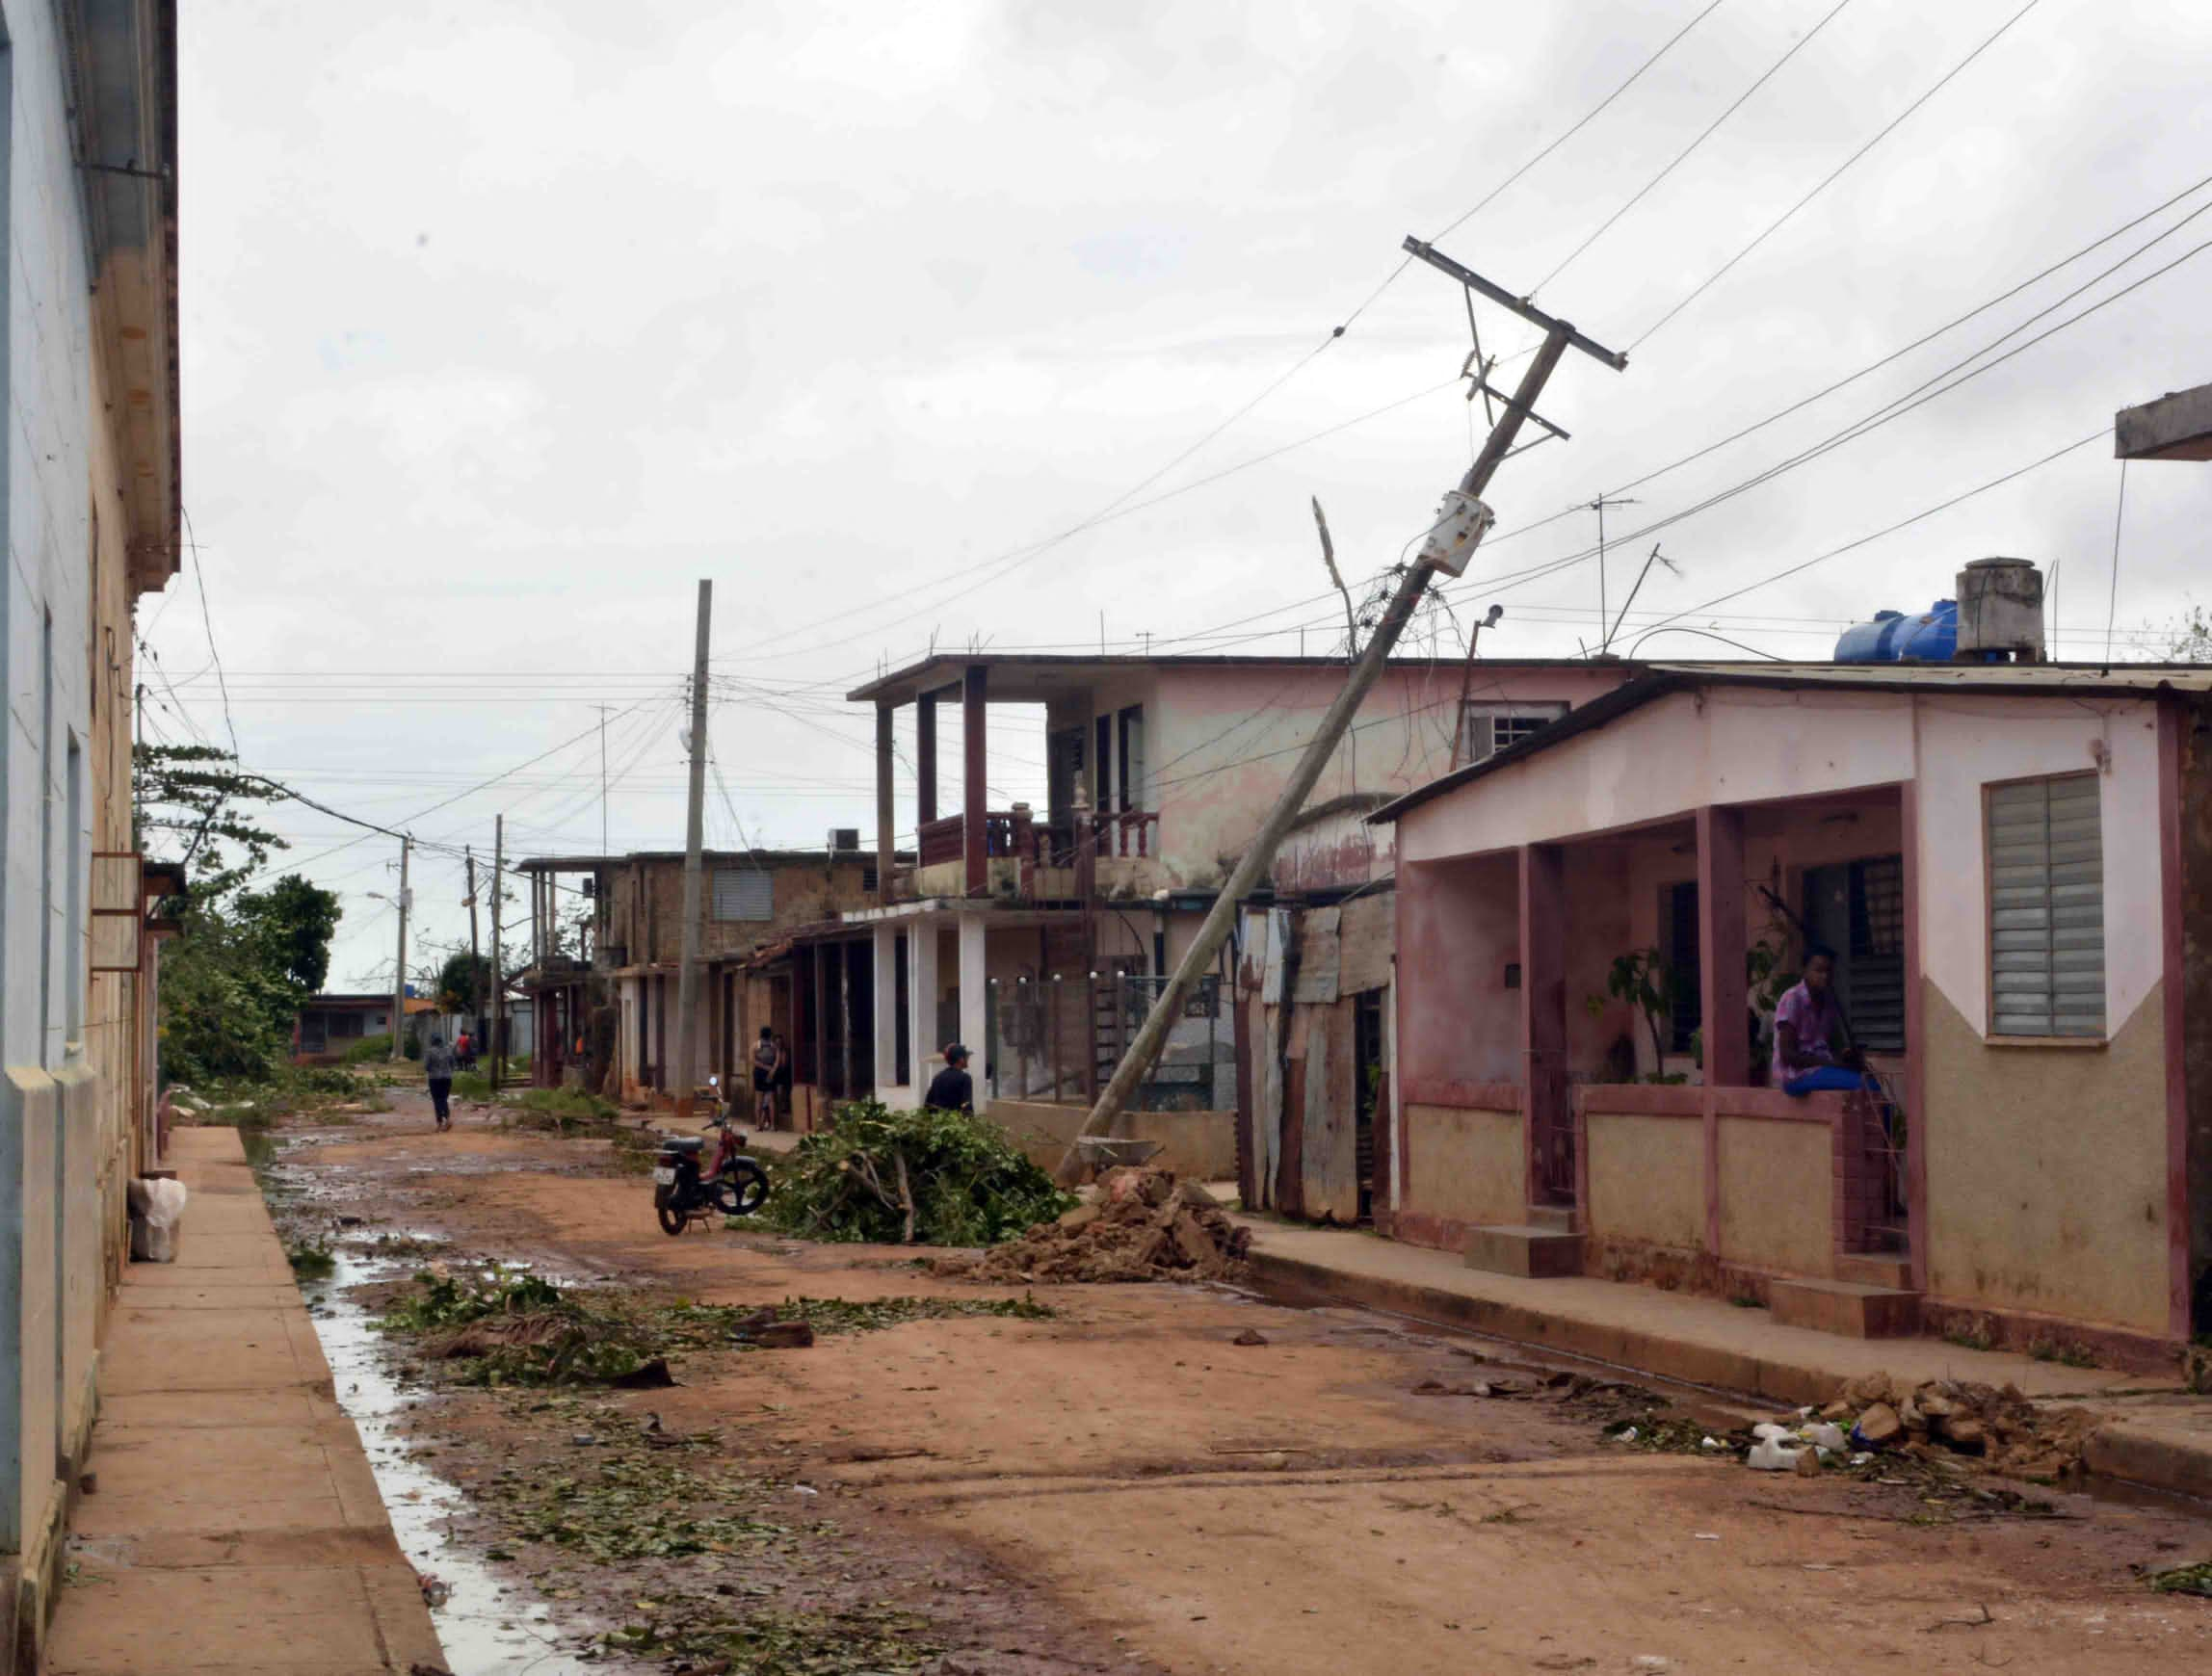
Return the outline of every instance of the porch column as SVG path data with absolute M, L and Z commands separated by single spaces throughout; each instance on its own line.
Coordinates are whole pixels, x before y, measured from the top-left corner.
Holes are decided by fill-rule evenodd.
M 974 1086 L 974 1105 L 979 1113 L 988 1106 L 987 1082 L 988 1045 L 988 995 L 986 954 L 987 920 L 981 912 L 967 912 L 959 916 L 960 1013 L 962 1044 L 969 1049 Z
M 988 793 L 986 773 L 986 746 L 987 667 L 974 664 L 964 668 L 962 690 L 963 754 L 963 850 L 965 864 L 964 888 L 969 895 L 982 894 L 988 883 Z
M 1750 1084 L 1750 1055 L 1748 1027 L 1747 931 L 1744 825 L 1741 808 L 1713 805 L 1698 808 L 1696 818 L 1698 879 L 1700 1006 L 1704 1083 L 1713 1087 L 1743 1087 Z
M 934 694 L 921 694 L 915 699 L 917 743 L 916 753 L 917 799 L 917 824 L 926 824 L 937 818 L 937 769 L 936 700 Z
M 1563 851 L 1556 845 L 1530 845 L 1519 851 L 1519 895 L 1522 1053 L 1525 1078 L 1524 1113 L 1525 1201 L 1532 1206 L 1546 1202 L 1540 1160 L 1542 1149 L 1558 1145 L 1560 1137 L 1572 1132 L 1567 1075 L 1566 900 Z
M 880 702 L 877 707 L 876 752 L 878 902 L 890 901 L 895 842 L 893 757 L 893 706 Z
M 908 938 L 909 980 L 908 990 L 910 1066 L 912 1076 L 911 1104 L 917 1108 L 940 1061 L 938 1055 L 944 1043 L 938 1039 L 936 1017 L 938 990 L 938 927 L 935 921 L 923 918 L 911 921 Z
M 887 1092 L 896 1087 L 897 992 L 897 926 L 886 921 L 874 927 L 874 1001 L 873 1009 L 875 1084 L 878 1089 Z

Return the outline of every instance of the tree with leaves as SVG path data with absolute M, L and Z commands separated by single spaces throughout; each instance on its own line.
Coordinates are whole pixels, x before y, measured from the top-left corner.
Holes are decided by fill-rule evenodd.
M 160 1024 L 164 1071 L 171 1080 L 270 1076 L 286 1061 L 301 1002 L 321 988 L 328 976 L 330 944 L 342 912 L 337 896 L 291 873 L 261 888 L 249 888 L 286 842 L 259 822 L 259 809 L 286 795 L 271 782 L 239 772 L 232 753 L 201 746 L 141 746 L 134 754 L 135 823 L 141 849 L 174 848 L 188 870 L 185 895 L 169 905 L 181 933 L 163 950 Z

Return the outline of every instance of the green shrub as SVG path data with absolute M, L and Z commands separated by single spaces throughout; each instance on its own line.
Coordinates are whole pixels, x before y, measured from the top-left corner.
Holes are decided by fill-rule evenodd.
M 909 1218 L 915 1243 L 968 1246 L 996 1244 L 1064 1213 L 1075 1203 L 993 1123 L 967 1114 L 938 1111 L 893 1111 L 871 1099 L 838 1107 L 832 1128 L 804 1137 L 777 1169 L 776 1185 L 763 1213 L 770 1223 L 790 1233 L 830 1241 L 896 1243 L 906 1239 Z
M 382 1034 L 362 1037 L 345 1051 L 344 1061 L 349 1064 L 358 1064 L 372 1061 L 389 1060 L 393 1041 L 389 1033 Z

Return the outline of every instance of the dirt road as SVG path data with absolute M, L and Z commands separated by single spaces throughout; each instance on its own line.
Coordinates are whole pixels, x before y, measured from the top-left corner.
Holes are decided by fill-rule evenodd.
M 912 1319 L 780 1351 L 704 1350 L 677 1358 L 675 1388 L 554 1399 L 540 1392 L 420 1386 L 408 1435 L 422 1464 L 463 1490 L 458 1537 L 573 1637 L 616 1637 L 594 1668 L 714 1669 L 712 1658 L 648 1637 L 671 1592 L 707 1590 L 796 1608 L 798 1641 L 729 1669 L 1327 1673 L 1660 1669 L 2169 1671 L 2212 1660 L 2212 1600 L 2152 1593 L 2140 1572 L 2212 1558 L 2212 1526 L 2174 1510 L 2110 1505 L 2062 1491 L 1910 1476 L 1887 1483 L 1751 1472 L 1726 1452 L 1661 1453 L 1603 1433 L 1653 1406 L 1620 1391 L 1554 1382 L 1509 1349 L 1347 1311 L 1284 1309 L 1220 1290 L 1130 1286 L 1037 1289 L 1053 1319 Z M 977 1299 L 977 1288 L 919 1271 L 895 1249 L 814 1245 L 717 1228 L 669 1240 L 653 1226 L 646 1185 L 603 1142 L 500 1129 L 477 1111 L 438 1136 L 418 1099 L 397 1111 L 292 1136 L 285 1167 L 305 1195 L 278 1208 L 300 1228 L 356 1241 L 397 1229 L 449 1243 L 442 1254 L 524 1263 L 549 1275 L 720 1304 L 773 1304 L 786 1297 Z M 779 1533 L 752 1549 L 598 1561 L 516 1514 L 530 1485 L 578 1468 L 605 1437 L 685 1436 L 749 1485 L 741 1512 Z

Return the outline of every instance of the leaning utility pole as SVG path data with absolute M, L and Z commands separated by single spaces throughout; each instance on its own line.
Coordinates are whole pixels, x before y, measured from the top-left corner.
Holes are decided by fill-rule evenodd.
M 491 1012 L 489 1087 L 495 1099 L 501 1085 L 504 1018 L 502 960 L 501 956 L 504 818 L 502 814 L 495 817 L 495 845 L 491 875 L 491 905 L 490 1007 Z
M 702 880 L 703 797 L 707 744 L 707 706 L 711 601 L 711 582 L 702 578 L 698 585 L 695 660 L 691 695 L 689 791 L 682 895 L 680 958 L 674 1058 L 674 1112 L 678 1119 L 692 1115 L 696 1072 L 695 1013 L 698 1006 Z
M 402 1045 L 406 1023 L 406 987 L 405 969 L 408 912 L 410 900 L 408 879 L 411 839 L 403 836 L 399 887 L 397 897 L 398 918 L 398 936 L 394 982 L 393 1025 L 390 1060 L 396 1062 L 402 1058 Z
M 1075 1138 L 1107 1131 L 1157 1057 L 1190 989 L 1215 961 L 1243 901 L 1257 884 L 1383 667 L 1436 571 L 1462 575 L 1494 514 L 1479 500 L 1527 418 L 1562 438 L 1566 434 L 1533 413 L 1535 402 L 1569 345 L 1620 371 L 1626 359 L 1410 236 L 1404 242 L 1405 250 L 1543 329 L 1545 337 L 1481 451 L 1456 489 L 1449 492 L 1418 556 L 1407 570 L 1345 686 L 1330 707 L 1280 796 L 1216 899 L 1194 940 L 1151 1008 Z M 1071 1173 L 1078 1147 L 1071 1141 L 1059 1165 L 1063 1179 Z

